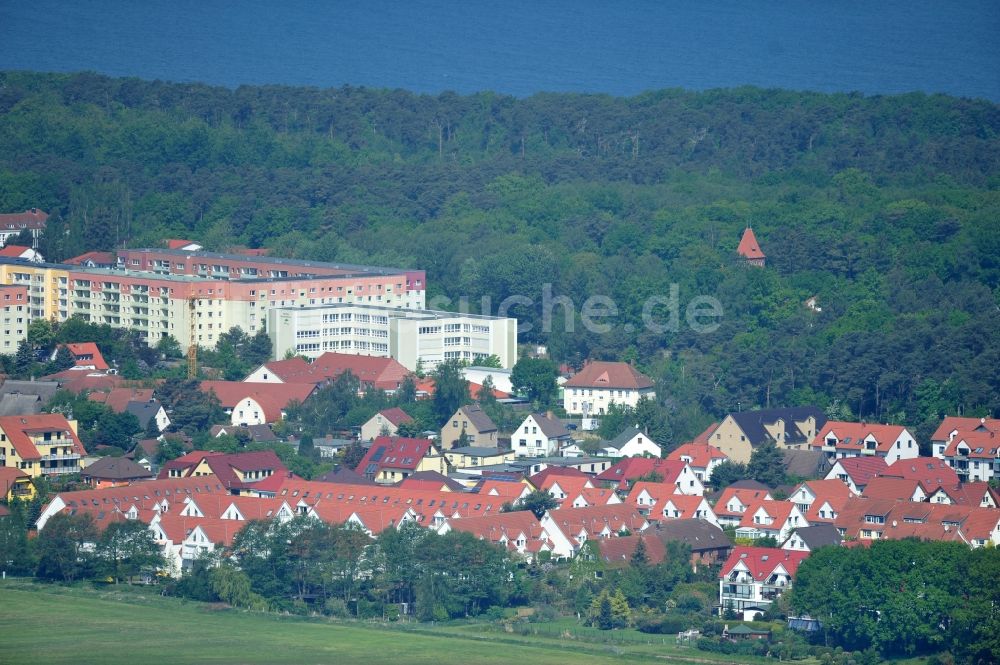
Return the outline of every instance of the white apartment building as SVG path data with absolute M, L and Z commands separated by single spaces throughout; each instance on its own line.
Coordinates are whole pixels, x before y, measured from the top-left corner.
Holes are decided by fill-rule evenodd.
M 272 308 L 268 314 L 267 329 L 273 341 L 274 357 L 282 359 L 288 351 L 310 358 L 316 358 L 328 351 L 393 358 L 410 370 L 415 370 L 420 362 L 427 371 L 446 359 L 472 362 L 495 354 L 504 368 L 512 367 L 517 359 L 517 323 L 516 319 L 431 310 L 398 308 L 346 303 L 337 303 L 317 306 Z

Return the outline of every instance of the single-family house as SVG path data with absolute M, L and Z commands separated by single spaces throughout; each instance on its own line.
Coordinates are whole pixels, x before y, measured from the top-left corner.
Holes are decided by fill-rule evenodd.
M 725 611 L 735 611 L 745 619 L 754 619 L 753 615 L 745 616 L 746 609 L 756 614 L 758 610 L 767 608 L 783 593 L 792 587 L 793 580 L 800 563 L 809 556 L 808 552 L 794 551 L 771 548 L 736 546 L 723 565 L 719 575 L 720 583 L 720 614 Z
M 452 417 L 446 421 L 441 430 L 440 443 L 442 449 L 446 450 L 456 447 L 497 447 L 497 440 L 498 428 L 478 404 L 471 404 L 460 407 Z M 464 436 L 464 446 L 460 444 Z
M 712 471 L 720 464 L 729 459 L 727 455 L 719 449 L 711 445 L 702 443 L 685 443 L 669 453 L 665 459 L 686 462 L 698 480 L 704 484 L 710 481 Z
M 774 500 L 767 488 L 747 488 L 730 486 L 724 489 L 716 501 L 713 510 L 721 526 L 737 526 L 742 520 L 744 515 L 749 507 L 763 500 Z
M 537 413 L 528 415 L 525 419 L 511 435 L 511 446 L 516 458 L 529 457 L 545 457 L 555 455 L 560 447 L 571 440 L 571 433 L 562 423 L 550 413 L 544 414 Z
M 828 421 L 812 442 L 811 448 L 825 453 L 831 462 L 842 458 L 869 455 L 885 458 L 888 465 L 900 459 L 907 459 L 919 456 L 919 448 L 912 434 L 902 425 L 876 424 L 861 422 Z
M 782 543 L 781 549 L 811 553 L 820 547 L 829 546 L 841 546 L 842 538 L 834 525 L 830 523 L 813 525 L 794 529 L 789 537 Z
M 232 425 L 245 426 L 275 423 L 283 419 L 290 404 L 304 402 L 316 391 L 316 386 L 309 383 L 261 384 L 228 381 L 202 381 L 199 389 L 205 393 L 214 393 L 231 421 Z
M 838 459 L 824 479 L 836 479 L 846 484 L 850 491 L 859 496 L 872 478 L 885 472 L 888 466 L 883 458 L 875 456 L 866 456 L 864 457 L 851 457 Z
M 639 457 L 646 456 L 658 458 L 661 456 L 661 447 L 649 438 L 647 434 L 637 427 L 629 427 L 612 440 L 601 443 L 598 454 L 610 457 Z
M 624 492 L 629 490 L 633 483 L 641 479 L 659 478 L 658 482 L 674 485 L 678 493 L 700 496 L 704 494 L 704 486 L 684 461 L 633 457 L 623 459 L 596 476 L 596 480 L 605 485 Z
M 413 418 L 402 409 L 397 406 L 379 411 L 361 426 L 361 441 L 370 441 L 379 436 L 397 436 L 400 425 L 413 422 Z
M 810 525 L 803 514 L 792 502 L 761 500 L 747 507 L 736 529 L 736 537 L 754 539 L 772 537 L 779 543 L 784 542 L 793 529 Z
M 379 436 L 372 443 L 364 457 L 355 469 L 360 474 L 379 483 L 390 484 L 398 482 L 419 471 L 436 471 L 440 473 L 448 473 L 447 461 L 438 451 L 430 439 Z
M 606 413 L 611 404 L 634 407 L 638 404 L 640 398 L 655 399 L 654 382 L 627 363 L 619 362 L 589 361 L 582 369 L 563 384 L 563 404 L 565 412 L 571 415 L 598 416 Z
M 81 479 L 90 486 L 97 488 L 130 484 L 134 482 L 153 479 L 154 475 L 149 470 L 126 457 L 103 457 L 81 470 Z
M 733 462 L 748 463 L 754 450 L 766 443 L 773 443 L 780 449 L 806 449 L 827 422 L 824 412 L 816 407 L 779 408 L 729 413 L 710 434 L 709 443 L 723 451 Z

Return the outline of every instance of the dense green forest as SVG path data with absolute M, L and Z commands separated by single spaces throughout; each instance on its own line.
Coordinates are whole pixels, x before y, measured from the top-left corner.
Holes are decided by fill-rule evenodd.
M 696 93 L 670 89 L 625 99 L 596 95 L 540 94 L 523 100 L 494 94 L 421 96 L 402 91 L 268 87 L 219 88 L 97 76 L 0 73 L 0 211 L 42 208 L 53 214 L 41 250 L 57 261 L 87 249 L 151 245 L 167 237 L 188 237 L 219 251 L 235 244 L 269 247 L 276 255 L 424 268 L 432 296 L 469 297 L 475 310 L 486 295 L 494 308 L 507 296 L 523 294 L 535 302 L 510 310 L 532 326 L 520 339 L 547 345 L 554 359 L 579 365 L 587 357 L 631 360 L 655 378 L 673 438 L 680 441 L 732 408 L 815 403 L 835 415 L 901 422 L 915 427 L 923 440 L 943 413 L 1000 413 L 1000 106 L 986 102 L 916 94 L 897 96 L 828 95 L 747 88 Z M 543 329 L 540 304 L 544 284 L 579 307 L 591 295 L 609 296 L 620 310 L 607 333 L 587 331 L 576 319 L 570 332 L 558 306 L 551 331 Z M 677 331 L 655 332 L 642 326 L 642 307 L 651 296 L 668 296 L 676 283 L 683 316 Z M 684 324 L 683 307 L 699 294 L 719 298 L 724 313 L 717 331 L 699 334 Z M 736 261 L 735 246 L 750 223 L 769 259 L 766 269 L 746 269 Z M 815 294 L 822 312 L 811 311 L 802 302 Z

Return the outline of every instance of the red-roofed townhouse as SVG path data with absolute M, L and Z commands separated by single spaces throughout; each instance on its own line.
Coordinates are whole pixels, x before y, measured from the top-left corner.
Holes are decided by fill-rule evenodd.
M 100 371 L 105 371 L 110 368 L 95 342 L 83 342 L 81 343 L 69 343 L 64 345 L 73 357 L 76 368 Z
M 654 536 L 641 534 L 609 539 L 598 540 L 599 558 L 609 569 L 622 568 L 630 565 L 640 539 L 645 547 L 647 563 L 652 566 L 663 562 L 666 558 L 666 546 L 663 540 Z
M 552 552 L 554 546 L 539 521 L 531 511 L 517 511 L 505 513 L 497 513 L 486 516 L 455 519 L 448 519 L 436 530 L 441 536 L 451 531 L 468 532 L 478 538 L 501 546 L 519 555 L 530 562 L 542 551 Z
M 114 254 L 110 252 L 91 251 L 65 260 L 62 263 L 70 265 L 93 268 L 101 268 L 108 269 L 115 268 L 117 264 L 117 260 Z
M 297 358 L 266 363 L 249 374 L 243 382 L 250 383 L 302 383 L 314 385 L 321 385 L 331 382 L 343 373 L 349 371 L 359 379 L 362 391 L 369 386 L 392 393 L 402 384 L 404 379 L 412 374 L 401 364 L 392 358 L 325 352 L 311 363 Z
M 989 481 L 1000 477 L 1000 434 L 996 431 L 981 429 L 974 431 L 957 431 L 943 447 L 935 446 L 935 457 L 944 460 L 957 474 L 962 482 Z M 936 452 L 940 447 L 941 453 Z
M 542 518 L 540 523 L 553 544 L 552 556 L 557 557 L 573 557 L 587 541 L 639 533 L 648 528 L 650 522 L 633 507 L 627 504 L 619 504 L 578 508 L 564 508 L 548 511 Z
M 378 436 L 396 436 L 400 425 L 413 422 L 413 418 L 399 407 L 392 407 L 378 412 L 362 425 L 360 433 L 362 441 L 372 441 Z
M 1000 419 L 967 417 L 946 416 L 931 437 L 932 453 L 934 457 L 942 457 L 945 449 L 959 433 L 986 432 L 1000 432 Z
M 737 546 L 723 565 L 720 574 L 720 614 L 729 610 L 738 612 L 745 620 L 751 620 L 757 612 L 765 610 L 781 595 L 791 587 L 799 565 L 810 553 L 772 548 Z
M 625 405 L 635 408 L 640 398 L 655 399 L 654 382 L 627 363 L 621 362 L 590 361 L 576 374 L 563 384 L 564 396 L 564 408 L 567 414 L 595 417 L 606 413 L 611 404 Z
M 623 503 L 621 499 L 614 490 L 603 488 L 584 488 L 571 495 L 560 504 L 569 507 L 579 508 L 591 506 L 608 505 L 614 505 Z
M 704 486 L 691 469 L 686 462 L 653 458 L 634 458 L 625 458 L 596 476 L 596 480 L 609 487 L 625 492 L 640 478 L 654 473 L 663 477 L 661 482 L 671 484 L 675 487 L 677 493 L 700 496 L 704 494 Z
M 756 539 L 768 537 L 774 538 L 780 543 L 785 541 L 795 528 L 810 526 L 802 512 L 792 503 L 785 501 L 774 501 L 762 500 L 748 507 L 745 512 L 736 530 L 737 537 L 742 538 Z
M 303 403 L 315 392 L 316 386 L 309 384 L 284 384 L 263 386 L 241 382 L 221 381 L 203 381 L 200 386 L 201 391 L 207 393 L 214 392 L 234 426 L 246 426 L 276 423 L 284 418 L 289 405 L 295 402 Z
M 959 478 L 955 470 L 948 466 L 944 460 L 932 457 L 919 457 L 911 459 L 900 460 L 888 466 L 885 471 L 878 475 L 909 479 L 919 481 L 925 493 L 929 494 L 940 487 L 953 487 L 959 483 Z
M 638 511 L 654 520 L 693 519 L 702 519 L 719 528 L 719 521 L 707 500 L 702 496 L 678 494 L 673 484 L 641 481 L 634 484 L 625 502 L 636 507 Z
M 922 488 L 920 482 L 915 479 L 900 478 L 883 476 L 878 476 L 869 482 L 862 493 L 864 497 L 878 499 L 885 499 L 897 501 L 922 502 L 926 500 L 927 494 Z
M 963 505 L 975 507 L 990 508 L 1000 508 L 1000 492 L 987 482 L 977 482 L 961 483 L 952 487 L 940 487 L 928 496 L 927 501 L 931 503 Z
M 727 487 L 722 491 L 713 508 L 715 514 L 721 526 L 737 526 L 742 520 L 744 515 L 749 507 L 763 500 L 773 500 L 769 491 L 762 489 Z
M 787 501 L 793 502 L 809 523 L 832 523 L 840 509 L 848 499 L 856 496 L 845 483 L 837 479 L 830 480 L 815 480 L 803 482 L 793 490 Z
M 403 524 L 416 522 L 416 513 L 411 507 L 403 505 L 384 506 L 369 506 L 362 508 L 355 508 L 344 523 L 355 526 L 374 538 L 387 529 L 399 529 Z
M 378 483 L 393 484 L 419 471 L 435 471 L 447 475 L 447 460 L 442 456 L 430 439 L 379 436 L 373 442 L 355 471 L 365 477 Z
M 32 477 L 78 473 L 81 469 L 81 459 L 87 453 L 76 432 L 76 421 L 69 421 L 61 414 L 39 414 L 32 415 L 0 417 L 0 464 L 21 470 Z
M 274 476 L 285 476 L 289 471 L 272 450 L 227 454 L 208 451 L 194 451 L 164 464 L 159 473 L 158 479 L 215 476 L 225 489 L 231 494 L 256 493 L 257 484 Z
M 704 483 L 709 482 L 713 470 L 719 465 L 729 459 L 727 455 L 719 449 L 705 443 L 684 443 L 668 454 L 665 459 L 686 462 L 698 480 Z
M 236 535 L 246 525 L 241 521 L 193 517 L 167 512 L 158 514 L 149 524 L 154 539 L 160 547 L 166 562 L 166 569 L 174 576 L 178 576 L 185 570 L 191 567 L 196 559 L 221 547 L 231 546 Z
M 832 464 L 837 459 L 867 455 L 883 457 L 889 465 L 901 459 L 909 459 L 919 456 L 919 448 L 912 434 L 904 426 L 837 421 L 828 421 L 812 442 L 811 448 L 825 453 Z
M 828 480 L 836 479 L 846 484 L 850 491 L 860 495 L 870 480 L 885 471 L 888 467 L 884 459 L 879 457 L 850 457 L 837 460 L 824 478 Z

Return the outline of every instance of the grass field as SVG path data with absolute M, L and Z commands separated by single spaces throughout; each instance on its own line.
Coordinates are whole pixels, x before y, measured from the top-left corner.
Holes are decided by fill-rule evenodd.
M 546 637 L 487 633 L 473 626 L 414 630 L 314 621 L 300 618 L 250 614 L 158 596 L 156 590 L 96 590 L 9 582 L 0 584 L 0 662 L 89 664 L 165 662 L 173 664 L 194 663 L 368 664 L 377 663 L 446 665 L 452 663 L 558 665 L 569 663 L 583 665 L 612 662 L 722 662 L 703 652 L 666 645 L 612 645 L 585 643 Z

